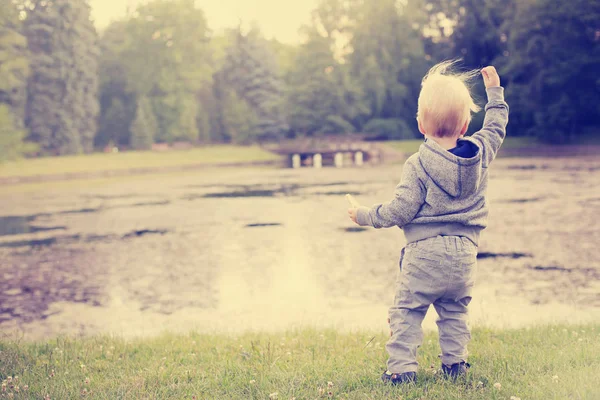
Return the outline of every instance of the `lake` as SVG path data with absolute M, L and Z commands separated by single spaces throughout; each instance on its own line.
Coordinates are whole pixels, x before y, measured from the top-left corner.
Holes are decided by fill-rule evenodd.
M 80 335 L 111 333 L 125 336 L 152 335 L 165 331 L 239 332 L 249 330 L 277 331 L 309 326 L 354 330 L 387 330 L 387 308 L 392 301 L 400 251 L 405 242 L 401 231 L 396 228 L 381 230 L 358 228 L 347 218 L 345 193 L 351 193 L 365 206 L 389 200 L 401 174 L 401 164 L 361 168 L 289 169 L 247 168 L 209 169 L 187 173 L 70 182 L 25 192 L 13 190 L 0 196 L 0 332 L 35 339 L 63 334 Z M 491 211 L 488 230 L 483 231 L 479 257 L 478 279 L 471 307 L 472 325 L 516 327 L 557 322 L 577 323 L 600 320 L 600 156 L 554 158 L 500 158 L 490 168 L 489 200 Z M 435 329 L 435 311 L 431 309 L 423 325 L 428 329 Z

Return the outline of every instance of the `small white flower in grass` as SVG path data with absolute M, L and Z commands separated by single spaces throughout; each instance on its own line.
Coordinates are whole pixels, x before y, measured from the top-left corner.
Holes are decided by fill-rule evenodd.
M 333 397 L 333 392 L 332 391 L 328 391 L 328 397 Z
M 8 398 L 13 398 L 14 397 L 13 393 L 8 393 L 7 397 L 8 395 Z
M 521 400 L 520 397 L 512 396 L 511 395 L 510 400 Z
M 3 382 L 2 385 L 2 392 L 6 392 L 6 386 L 7 386 L 5 382 Z
M 552 380 L 554 381 L 558 381 L 559 378 L 558 375 L 554 375 L 553 377 L 552 375 Z
M 334 385 L 333 382 L 329 381 L 328 384 L 327 382 L 328 388 L 333 388 Z
M 29 389 L 28 385 L 24 385 L 23 387 L 23 391 L 27 391 Z
M 319 396 L 323 396 L 325 393 L 325 389 L 320 387 L 318 389 L 318 394 Z
M 250 384 L 254 384 L 257 382 L 254 380 L 250 380 L 249 382 Z
M 86 366 L 83 364 L 81 364 L 80 367 L 83 371 L 84 370 L 86 369 Z
M 270 399 L 278 399 L 278 392 L 273 392 L 275 393 L 271 393 L 269 396 Z
M 292 353 L 288 351 L 288 352 L 286 353 L 289 357 Z
M 497 382 L 493 384 L 494 388 L 499 389 L 497 390 L 501 389 L 502 385 L 498 382 Z
M 484 385 L 485 384 L 481 381 L 478 381 L 476 387 L 478 388 L 482 388 Z
M 6 380 L 8 384 L 9 382 L 9 385 L 12 381 L 12 377 L 10 376 L 8 376 Z
M 581 338 L 579 338 L 578 341 L 581 342 L 584 340 Z
M 20 391 L 20 387 L 19 386 L 15 386 L 14 390 L 18 393 Z
M 90 384 L 90 380 L 87 376 L 85 379 L 85 384 L 89 384 L 88 385 Z

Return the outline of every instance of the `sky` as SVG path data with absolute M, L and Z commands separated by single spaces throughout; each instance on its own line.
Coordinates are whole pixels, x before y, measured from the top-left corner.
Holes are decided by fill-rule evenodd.
M 301 38 L 298 31 L 301 26 L 308 23 L 310 19 L 310 13 L 316 6 L 318 0 L 196 0 L 197 5 L 205 12 L 210 28 L 217 33 L 223 29 L 237 26 L 240 20 L 245 24 L 257 23 L 266 38 L 275 38 L 282 42 L 294 44 L 300 42 Z M 127 6 L 134 6 L 142 0 L 91 0 L 92 14 L 98 29 L 103 29 L 113 20 L 118 19 L 126 15 Z

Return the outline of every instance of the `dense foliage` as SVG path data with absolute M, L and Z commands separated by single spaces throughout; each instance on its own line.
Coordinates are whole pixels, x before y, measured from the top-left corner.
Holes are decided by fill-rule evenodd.
M 419 137 L 414 119 L 421 78 L 433 63 L 450 58 L 462 58 L 467 69 L 493 64 L 499 68 L 511 110 L 511 135 L 534 136 L 553 142 L 570 142 L 583 132 L 597 132 L 600 118 L 600 2 L 585 0 L 504 0 L 321 0 L 307 26 L 302 27 L 303 42 L 295 46 L 265 39 L 257 28 L 247 30 L 241 26 L 216 36 L 205 16 L 194 0 L 152 0 L 141 5 L 124 18 L 111 24 L 98 36 L 91 20 L 88 0 L 0 0 L 0 158 L 16 157 L 23 151 L 22 140 L 37 144 L 40 154 L 71 154 L 114 145 L 127 148 L 148 149 L 155 143 L 189 142 L 194 143 L 254 143 L 298 136 L 363 132 L 379 138 L 401 139 Z M 481 84 L 475 87 L 480 104 L 486 99 Z M 482 119 L 477 115 L 473 128 Z

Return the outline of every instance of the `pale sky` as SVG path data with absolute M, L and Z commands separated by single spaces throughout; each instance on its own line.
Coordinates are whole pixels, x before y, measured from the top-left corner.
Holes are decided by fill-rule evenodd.
M 196 0 L 197 6 L 205 12 L 210 29 L 217 33 L 224 29 L 237 26 L 241 18 L 245 25 L 256 22 L 267 39 L 274 38 L 286 43 L 297 43 L 301 40 L 298 32 L 299 28 L 310 21 L 310 13 L 316 6 L 318 0 Z M 113 20 L 118 19 L 124 16 L 129 5 L 133 7 L 144 0 L 91 0 L 92 14 L 98 29 L 103 29 Z

